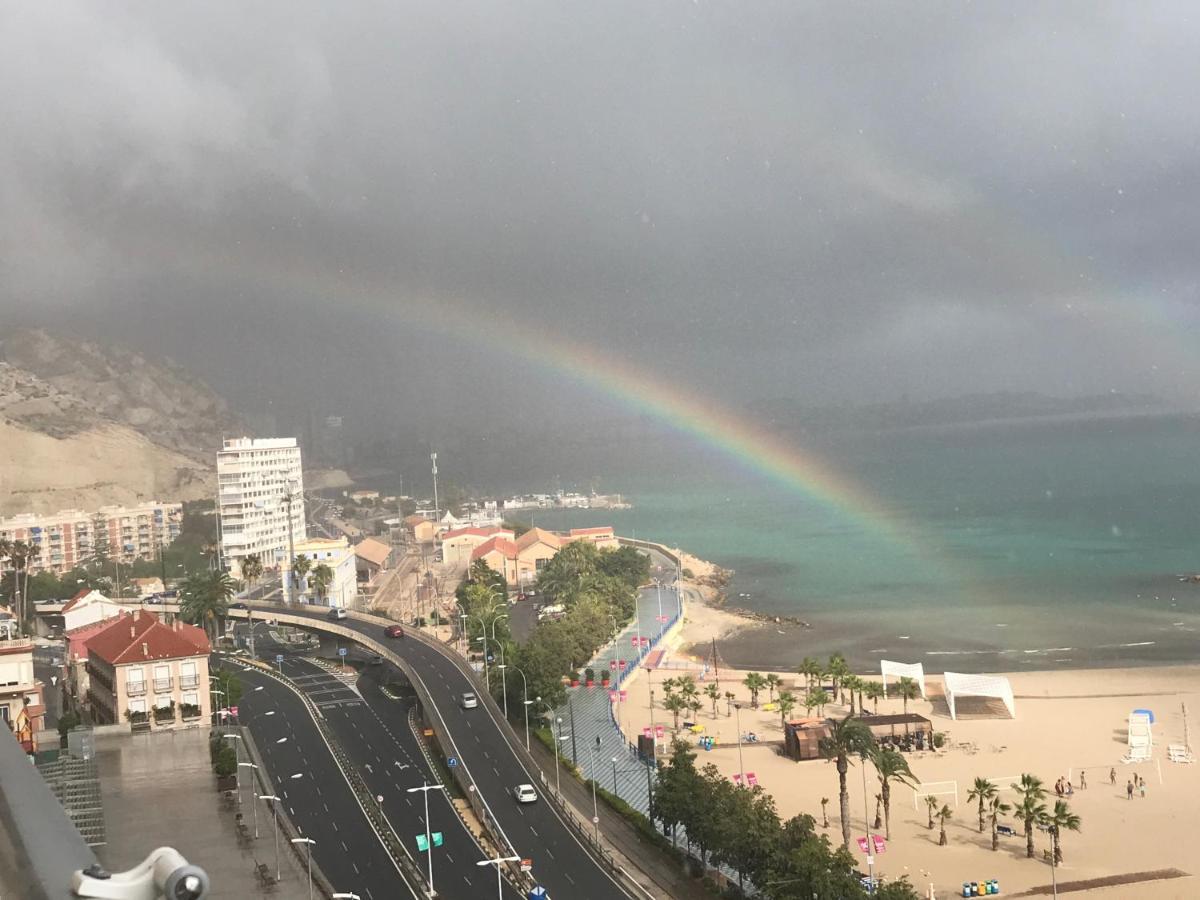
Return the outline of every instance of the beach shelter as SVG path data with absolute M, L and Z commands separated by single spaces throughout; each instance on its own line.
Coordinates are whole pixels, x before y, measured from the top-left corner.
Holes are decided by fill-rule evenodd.
M 889 676 L 896 682 L 901 677 L 909 677 L 919 685 L 922 698 L 926 698 L 925 678 L 922 663 L 908 664 L 885 660 L 881 660 L 881 672 L 884 689 L 887 691 Z
M 943 679 L 946 699 L 952 719 L 956 719 L 956 702 L 959 697 L 971 696 L 1001 699 L 1010 714 L 1015 719 L 1015 701 L 1010 683 L 1006 677 L 993 675 L 952 673 L 947 671 L 943 675 Z

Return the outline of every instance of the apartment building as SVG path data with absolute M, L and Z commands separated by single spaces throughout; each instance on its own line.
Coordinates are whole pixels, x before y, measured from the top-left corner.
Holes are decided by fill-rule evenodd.
M 92 722 L 98 724 L 116 724 L 128 721 L 136 730 L 177 728 L 208 722 L 211 711 L 208 686 L 210 643 L 203 630 L 176 620 L 172 625 L 163 624 L 153 613 L 139 610 L 130 615 L 122 616 L 86 640 L 87 658 L 87 691 L 85 707 Z
M 0 716 L 26 751 L 32 753 L 37 749 L 36 736 L 44 727 L 45 708 L 43 694 L 44 686 L 34 675 L 32 638 L 17 637 L 0 641 Z
M 241 578 L 241 561 L 248 556 L 257 554 L 266 568 L 278 566 L 288 560 L 290 532 L 292 543 L 305 541 L 306 533 L 301 451 L 295 438 L 259 439 L 245 437 L 226 440 L 217 455 L 218 502 L 221 550 L 224 563 L 234 577 Z
M 37 547 L 39 554 L 30 560 L 29 571 L 33 573 L 45 571 L 61 574 L 88 563 L 101 547 L 109 557 L 129 564 L 136 559 L 152 560 L 179 536 L 182 518 L 182 504 L 152 501 L 134 506 L 105 506 L 93 511 L 65 510 L 46 515 L 24 514 L 0 520 L 0 537 L 13 541 L 19 540 Z M 11 568 L 11 563 L 0 562 L 5 569 Z

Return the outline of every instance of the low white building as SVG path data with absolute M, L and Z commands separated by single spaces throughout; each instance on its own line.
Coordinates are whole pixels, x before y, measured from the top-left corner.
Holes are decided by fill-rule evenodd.
M 308 572 L 300 585 L 299 597 L 302 602 L 342 607 L 351 605 L 357 594 L 357 580 L 355 555 L 346 538 L 311 538 L 295 543 L 296 557 L 306 556 L 311 562 Z M 320 565 L 328 566 L 333 573 L 333 578 L 323 598 L 319 598 L 313 587 L 312 573 Z

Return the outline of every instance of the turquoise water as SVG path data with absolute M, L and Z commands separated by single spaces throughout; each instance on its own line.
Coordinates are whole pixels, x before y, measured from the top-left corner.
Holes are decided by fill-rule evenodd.
M 577 477 L 582 484 L 599 472 L 603 489 L 630 494 L 636 508 L 626 511 L 544 511 L 535 520 L 548 528 L 612 523 L 618 531 L 679 546 L 737 572 L 729 588 L 731 604 L 770 614 L 801 617 L 811 628 L 770 628 L 721 644 L 720 654 L 731 664 L 791 666 L 801 657 L 841 650 L 863 667 L 881 658 L 922 659 L 930 669 L 989 670 L 1196 660 L 1200 587 L 1179 582 L 1177 575 L 1200 570 L 1200 473 L 1197 466 L 1200 426 L 1195 418 L 1163 419 L 860 437 L 817 448 L 881 503 L 900 526 L 901 540 L 889 539 L 871 519 L 819 505 L 804 495 L 727 460 L 684 446 L 655 446 L 633 460 L 624 452 L 620 471 L 603 472 L 603 453 L 593 454 Z

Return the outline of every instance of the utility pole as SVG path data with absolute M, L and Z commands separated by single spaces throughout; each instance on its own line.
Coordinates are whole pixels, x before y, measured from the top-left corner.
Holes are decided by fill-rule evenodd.
M 284 567 L 287 576 L 285 582 L 284 599 L 285 605 L 293 600 L 292 567 L 295 556 L 294 549 L 293 518 L 292 508 L 296 482 L 289 479 L 286 484 L 287 492 L 285 498 L 287 514 L 288 557 Z
M 438 519 L 439 505 L 437 483 L 437 453 L 433 451 L 430 455 L 432 466 L 432 473 L 434 501 L 434 514 L 435 524 Z

